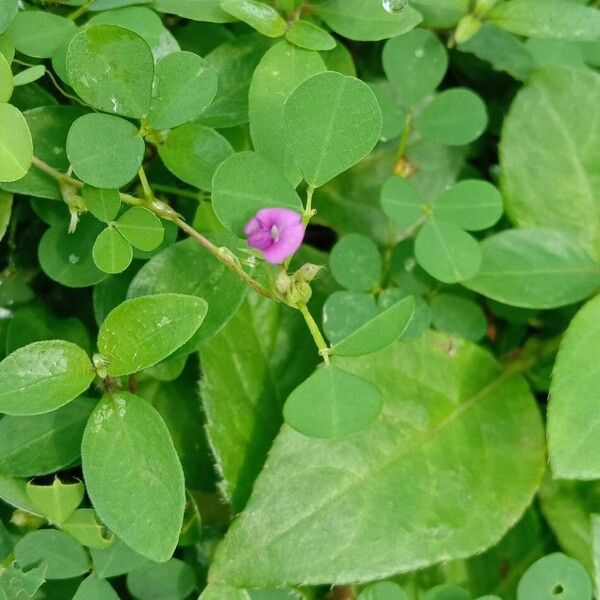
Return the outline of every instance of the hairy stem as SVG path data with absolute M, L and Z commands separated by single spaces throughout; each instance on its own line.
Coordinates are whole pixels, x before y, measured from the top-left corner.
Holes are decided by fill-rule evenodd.
M 331 354 L 331 350 L 328 346 L 316 322 L 309 311 L 306 305 L 301 305 L 298 309 L 302 314 L 315 343 L 326 365 L 329 365 L 329 355 Z

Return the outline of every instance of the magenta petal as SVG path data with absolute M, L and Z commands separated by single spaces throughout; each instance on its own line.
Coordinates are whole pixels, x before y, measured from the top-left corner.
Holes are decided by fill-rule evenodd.
M 263 251 L 270 247 L 274 242 L 273 238 L 268 230 L 260 229 L 250 234 L 247 239 L 248 245 L 259 250 Z
M 281 230 L 285 227 L 295 225 L 301 223 L 301 215 L 298 213 L 292 210 L 284 208 L 266 208 L 258 211 L 256 217 L 259 220 L 269 228 L 275 225 Z

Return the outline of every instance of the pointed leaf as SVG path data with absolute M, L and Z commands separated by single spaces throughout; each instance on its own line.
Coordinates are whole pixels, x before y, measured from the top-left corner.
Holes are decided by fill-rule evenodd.
M 192 337 L 202 323 L 207 311 L 207 303 L 202 299 L 195 296 L 165 293 L 128 300 L 115 308 L 106 318 L 100 328 L 98 339 L 98 347 L 101 353 L 108 361 L 107 372 L 114 377 L 136 372 L 152 366 L 169 356 Z
M 105 397 L 91 416 L 82 442 L 82 460 L 86 489 L 101 520 L 126 543 L 139 553 L 157 562 L 165 562 L 170 558 L 177 544 L 182 523 L 185 500 L 183 472 L 166 425 L 152 406 L 142 399 L 125 392 L 116 392 L 112 398 Z
M 73 343 L 57 340 L 36 342 L 16 350 L 0 363 L 0 412 L 11 415 L 34 415 L 52 411 L 68 403 L 87 389 L 94 378 L 94 371 L 90 360 L 85 351 Z

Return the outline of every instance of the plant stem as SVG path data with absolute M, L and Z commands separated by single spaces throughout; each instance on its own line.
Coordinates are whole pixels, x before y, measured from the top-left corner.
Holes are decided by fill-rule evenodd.
M 179 217 L 176 212 L 165 204 L 155 200 L 150 189 L 150 198 L 142 199 L 120 192 L 121 201 L 129 205 L 142 206 L 150 210 L 162 218 L 175 222 L 179 228 L 205 248 L 226 266 L 237 274 L 253 289 L 260 294 L 270 299 L 276 299 L 271 291 L 267 289 L 245 272 L 232 255 L 224 252 L 218 247 Z M 63 185 L 68 185 L 78 189 L 84 188 L 82 182 L 59 171 L 38 158 L 33 156 L 32 162 L 34 166 L 49 175 Z M 140 172 L 140 178 L 144 187 L 145 175 Z
M 331 354 L 331 350 L 327 345 L 316 322 L 309 311 L 306 305 L 302 305 L 297 308 L 301 312 L 318 349 L 326 365 L 329 365 L 329 355 Z
M 144 195 L 147 201 L 152 202 L 154 201 L 154 194 L 150 186 L 144 170 L 143 165 L 139 170 L 138 175 L 143 189 Z
M 87 0 L 84 4 L 66 16 L 69 20 L 74 21 L 87 12 L 94 0 Z
M 314 214 L 312 207 L 312 200 L 314 192 L 316 188 L 311 185 L 309 185 L 306 192 L 306 204 L 304 212 L 302 219 L 304 225 L 307 225 L 310 220 Z
M 406 114 L 404 128 L 400 140 L 396 155 L 396 159 L 397 161 L 405 158 L 405 156 L 409 141 L 412 130 L 412 112 L 409 110 Z
M 244 271 L 233 255 L 225 252 L 188 224 L 181 219 L 177 219 L 175 222 L 181 230 L 194 239 L 212 254 L 226 266 L 237 274 L 240 278 L 244 280 L 247 285 L 264 297 L 275 300 L 276 299 L 270 290 L 263 286 Z

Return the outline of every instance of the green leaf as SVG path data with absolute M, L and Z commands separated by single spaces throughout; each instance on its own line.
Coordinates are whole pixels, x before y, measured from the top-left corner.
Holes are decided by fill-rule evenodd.
M 592 584 L 586 571 L 580 563 L 562 553 L 554 553 L 540 559 L 529 568 L 520 581 L 517 591 L 517 600 L 526 600 L 537 597 L 549 600 L 558 595 L 575 600 L 592 600 Z
M 107 227 L 98 236 L 94 244 L 92 251 L 94 262 L 99 269 L 106 273 L 111 274 L 121 273 L 131 264 L 133 257 L 133 251 L 129 242 L 113 227 Z
M 382 124 L 382 116 L 374 94 L 366 84 L 357 79 L 332 72 L 325 72 L 313 76 L 297 86 L 286 102 L 284 114 L 288 141 L 293 149 L 294 158 L 304 177 L 311 186 L 319 187 L 348 169 L 369 154 L 379 140 Z
M 159 61 L 166 56 L 179 51 L 179 44 L 169 29 L 163 25 L 161 18 L 153 11 L 146 7 L 134 6 L 126 6 L 115 10 L 101 12 L 93 16 L 88 22 L 87 26 L 102 24 L 121 26 L 136 33 L 145 40 L 152 51 L 155 60 Z M 99 10 L 96 6 L 100 3 L 94 2 L 94 9 Z
M 290 311 L 281 305 L 250 295 L 219 335 L 201 347 L 200 354 L 203 376 L 199 386 L 207 420 L 207 433 L 222 479 L 222 491 L 237 511 L 241 510 L 249 497 L 255 479 L 262 467 L 273 440 L 281 425 L 281 408 L 289 393 L 313 371 L 316 362 L 313 342 L 298 311 Z
M 131 283 L 128 294 L 130 298 L 162 293 L 171 293 L 186 294 L 203 298 L 208 304 L 208 311 L 201 327 L 178 352 L 183 354 L 197 350 L 201 342 L 212 337 L 222 329 L 237 310 L 246 294 L 247 288 L 243 281 L 220 261 L 208 253 L 193 240 L 189 239 L 177 243 L 164 250 L 142 267 Z M 232 245 L 236 243 L 227 233 L 210 236 L 211 241 L 220 246 Z
M 454 224 L 461 228 L 471 231 L 481 230 L 492 226 L 501 218 L 503 209 L 501 195 L 495 186 L 483 180 L 463 180 L 436 199 L 433 209 L 434 214 L 439 218 Z
M 22 510 L 33 515 L 39 516 L 37 509 L 33 506 L 28 497 L 25 490 L 26 485 L 26 481 L 21 479 L 17 479 L 0 474 L 0 498 L 9 505 Z
M 196 119 L 209 105 L 215 97 L 218 83 L 217 74 L 214 69 L 208 68 L 204 60 L 199 56 L 190 52 L 178 52 L 164 57 L 156 64 L 153 91 L 148 120 L 150 127 L 157 129 L 170 129 Z
M 79 96 L 86 102 L 98 109 L 123 116 L 139 118 L 147 114 L 150 107 L 154 69 L 154 60 L 149 46 L 139 35 L 128 29 L 113 25 L 96 25 L 87 28 L 76 35 L 70 43 L 67 54 L 67 70 L 70 83 Z
M 17 51 L 35 58 L 50 58 L 58 47 L 76 31 L 76 26 L 73 21 L 46 10 L 29 10 L 18 12 L 7 31 L 13 42 Z
M 488 22 L 512 33 L 528 37 L 546 39 L 562 39 L 576 41 L 597 41 L 600 37 L 600 11 L 592 6 L 581 6 L 559 0 L 546 0 L 541 4 L 536 0 L 511 0 L 511 2 L 498 3 L 485 17 Z
M 90 548 L 103 549 L 109 547 L 114 541 L 114 536 L 110 533 L 99 523 L 96 513 L 93 509 L 86 508 L 82 508 L 74 511 L 66 521 L 62 522 L 61 529 L 65 531 L 74 537 L 85 546 Z
M 572 304 L 588 297 L 600 288 L 600 267 L 577 242 L 573 237 L 560 231 L 540 229 L 517 229 L 503 231 L 484 240 L 480 246 L 483 253 L 482 267 L 475 278 L 463 283 L 470 289 L 505 304 L 527 308 L 549 309 Z
M 10 99 L 15 85 L 10 65 L 1 53 L 0 56 L 0 103 L 6 103 Z
M 11 216 L 12 212 L 13 200 L 13 196 L 12 194 L 0 191 L 0 242 L 7 231 Z
M 385 44 L 382 57 L 383 61 L 383 67 L 387 77 L 405 106 L 410 107 L 414 106 L 430 93 L 434 91 L 441 82 L 446 72 L 448 65 L 448 57 L 444 47 L 435 34 L 425 29 L 416 29 L 406 34 L 392 38 Z
M 485 314 L 478 304 L 467 298 L 451 294 L 441 294 L 434 297 L 430 303 L 432 324 L 440 331 L 444 332 L 473 341 L 479 341 L 486 335 L 488 324 Z
M 160 157 L 167 168 L 177 177 L 183 181 L 206 191 L 211 191 L 213 177 L 220 164 L 233 154 L 233 149 L 229 141 L 217 131 L 196 123 L 188 123 L 169 132 L 166 141 L 158 147 Z
M 169 293 L 163 293 L 129 300 L 116 307 L 106 318 L 100 328 L 98 339 L 98 349 L 108 362 L 107 371 L 109 375 L 115 377 L 137 372 L 152 366 L 169 356 L 190 339 L 202 323 L 207 311 L 207 303 L 202 299 L 195 296 Z
M 393 176 L 386 180 L 381 191 L 381 204 L 384 212 L 396 223 L 403 228 L 409 228 L 414 226 L 425 218 L 427 206 L 418 189 L 408 180 L 401 177 Z
M 408 296 L 389 307 L 334 345 L 335 354 L 341 356 L 359 356 L 372 353 L 387 347 L 402 335 L 406 330 L 415 312 L 415 302 L 413 296 Z
M 105 578 L 109 578 L 123 575 L 140 567 L 146 563 L 148 559 L 137 553 L 132 549 L 117 538 L 107 549 L 97 549 L 91 548 L 90 553 L 92 557 L 95 573 L 100 577 Z
M 321 367 L 291 393 L 284 406 L 284 421 L 295 430 L 308 437 L 329 439 L 340 438 L 367 429 L 380 414 L 382 405 L 381 396 L 377 388 L 364 379 L 331 365 L 326 365 Z
M 150 559 L 159 562 L 167 562 L 175 549 L 182 524 L 185 500 L 183 472 L 166 426 L 156 411 L 144 400 L 126 392 L 116 392 L 112 398 L 105 397 L 92 414 L 85 432 L 82 447 L 82 462 L 87 491 L 101 520 L 133 549 Z
M 19 417 L 5 416 L 0 422 L 0 471 L 5 474 L 20 477 L 27 477 L 52 473 L 72 465 L 79 457 L 81 440 L 86 421 L 94 405 L 92 399 L 80 398 L 57 410 L 40 415 Z
M 42 565 L 25 570 L 23 570 L 13 561 L 0 576 L 0 597 L 4 600 L 21 600 L 24 598 L 33 598 L 38 590 L 46 580 L 46 573 L 47 569 L 46 565 Z
M 420 266 L 433 277 L 445 283 L 454 283 L 472 279 L 480 270 L 482 263 L 482 251 L 477 241 L 467 233 L 453 224 L 432 216 L 420 230 L 415 242 L 415 257 Z
M 81 193 L 87 209 L 98 219 L 105 222 L 109 222 L 115 219 L 119 212 L 121 205 L 120 195 L 118 190 L 112 189 L 96 188 L 86 184 L 83 188 Z
M 21 71 L 14 76 L 14 86 L 20 86 L 28 84 L 37 80 L 44 76 L 46 72 L 46 69 L 44 65 L 38 65 L 25 69 Z
M 382 259 L 377 247 L 368 237 L 358 234 L 350 234 L 341 238 L 333 248 L 329 257 L 329 265 L 332 275 L 339 284 L 348 289 L 355 291 L 370 291 L 379 284 L 382 271 Z
M 199 600 L 252 600 L 249 594 L 246 590 L 232 587 L 232 586 L 209 583 L 203 590 Z
M 89 358 L 83 349 L 70 342 L 55 340 L 37 342 L 18 349 L 0 363 L 0 412 L 11 415 L 21 416 L 32 415 L 49 412 L 65 405 L 87 389 L 94 378 L 94 371 Z
M 222 0 L 220 5 L 223 10 L 241 21 L 245 22 L 263 35 L 274 38 L 279 37 L 285 34 L 287 27 L 287 23 L 274 8 L 266 4 L 252 0 Z
M 36 566 L 40 563 L 47 568 L 45 575 L 46 579 L 67 579 L 85 574 L 89 569 L 87 557 L 83 547 L 73 538 L 66 533 L 50 529 L 44 529 L 28 533 L 18 542 L 15 548 L 15 558 L 18 564 L 24 568 Z
M 380 140 L 385 142 L 400 136 L 404 129 L 406 121 L 406 114 L 399 100 L 395 91 L 389 82 L 385 79 L 379 79 L 379 80 L 368 82 L 368 85 L 375 95 L 381 110 L 383 122 Z
M 31 482 L 27 483 L 26 490 L 27 495 L 35 508 L 53 524 L 60 525 L 66 521 L 73 513 L 83 500 L 84 494 L 84 488 L 83 483 L 79 482 L 70 484 L 64 484 L 56 477 L 51 485 L 38 485 Z
M 67 287 L 85 287 L 93 285 L 105 278 L 106 274 L 95 265 L 92 255 L 92 250 L 95 240 L 104 226 L 92 217 L 82 216 L 74 233 L 68 233 L 68 227 L 66 223 L 50 227 L 43 235 L 38 250 L 38 257 L 43 271 L 52 279 Z
M 336 40 L 326 31 L 310 21 L 302 20 L 298 20 L 290 27 L 286 33 L 286 37 L 288 41 L 297 46 L 308 50 L 319 51 L 326 51 L 331 50 L 336 47 Z
M 596 479 L 599 468 L 594 456 L 597 440 L 598 424 L 595 405 L 598 394 L 598 378 L 594 364 L 594 358 L 597 344 L 596 339 L 598 316 L 600 312 L 600 300 L 596 298 L 584 306 L 571 323 L 561 344 L 552 379 L 548 429 L 550 462 L 553 474 L 562 479 Z
M 243 236 L 244 225 L 262 208 L 273 207 L 287 208 L 300 213 L 303 212 L 303 204 L 299 196 L 280 170 L 264 156 L 256 152 L 242 152 L 232 156 L 222 163 L 215 173 L 213 184 L 212 204 L 216 215 L 221 223 L 235 235 Z
M 157 10 L 161 12 L 177 15 L 188 19 L 218 23 L 224 23 L 233 20 L 230 15 L 223 10 L 220 5 L 221 0 L 154 0 L 153 6 Z
M 44 106 L 25 111 L 24 116 L 30 131 L 33 142 L 33 154 L 51 166 L 62 172 L 66 172 L 70 166 L 65 152 L 67 134 L 73 122 L 84 113 L 79 107 L 62 106 Z M 34 167 L 22 178 L 9 184 L 3 184 L 3 188 L 11 192 L 42 198 L 62 200 L 62 196 L 57 181 L 40 170 Z
M 160 600 L 168 598 L 170 600 L 185 600 L 196 587 L 196 577 L 194 571 L 190 565 L 178 559 L 172 559 L 167 562 L 159 565 L 149 564 L 129 573 L 127 577 L 127 588 L 134 597 L 140 600 Z
M 27 174 L 31 165 L 33 152 L 31 135 L 26 121 L 22 113 L 12 105 L 0 103 L 0 182 L 11 182 L 19 180 Z
M 396 583 L 389 581 L 380 582 L 369 585 L 362 590 L 358 597 L 358 600 L 407 600 L 407 595 L 401 586 Z
M 476 35 L 468 41 L 457 46 L 458 50 L 472 53 L 482 60 L 489 62 L 496 71 L 505 71 L 514 78 L 521 81 L 526 81 L 529 77 L 531 71 L 534 67 L 533 58 L 523 42 L 516 36 L 498 28 L 484 24 Z
M 206 56 L 206 64 L 218 72 L 218 90 L 217 95 L 212 103 L 197 121 L 203 125 L 210 127 L 230 127 L 248 122 L 248 91 L 253 74 L 262 57 L 271 44 L 270 40 L 259 34 L 253 34 L 239 37 L 224 43 Z
M 334 344 L 345 338 L 378 314 L 377 304 L 372 296 L 366 292 L 338 291 L 330 295 L 323 306 L 323 329 L 328 339 Z
M 600 236 L 598 232 L 598 199 L 600 195 L 600 146 L 589 141 L 600 137 L 600 105 L 593 100 L 600 92 L 600 76 L 596 73 L 555 68 L 537 72 L 526 87 L 519 92 L 506 119 L 500 144 L 501 184 L 508 214 L 521 227 L 546 227 L 566 230 L 574 233 L 593 256 L 600 257 Z M 578 110 L 572 110 L 567 99 L 574 93 L 578 99 Z M 564 148 L 565 152 L 556 152 L 552 148 Z
M 325 71 L 325 64 L 319 55 L 315 52 L 301 49 L 287 42 L 280 42 L 268 50 L 255 70 L 249 92 L 249 108 L 250 130 L 255 149 L 284 171 L 289 181 L 295 186 L 301 182 L 302 175 L 295 163 L 290 146 L 286 143 L 284 110 L 286 101 L 297 86 L 311 76 Z
M 535 401 L 523 379 L 503 371 L 490 354 L 470 343 L 430 333 L 417 342 L 400 342 L 370 356 L 334 361 L 338 367 L 370 381 L 381 393 L 384 406 L 380 417 L 369 429 L 340 440 L 314 440 L 284 427 L 271 450 L 267 464 L 256 483 L 246 510 L 235 520 L 218 549 L 210 573 L 211 582 L 267 587 L 283 581 L 306 585 L 370 580 L 477 553 L 493 544 L 518 519 L 536 492 L 545 466 L 544 431 Z M 337 550 L 331 553 L 331 539 L 337 539 Z
M 95 575 L 91 575 L 82 582 L 72 600 L 119 600 L 119 597 L 110 584 L 106 580 L 97 578 Z
M 482 135 L 487 126 L 488 119 L 486 105 L 480 97 L 470 90 L 463 88 L 453 88 L 440 93 L 418 116 L 415 121 L 415 128 L 426 138 L 448 145 L 464 145 L 472 142 Z
M 404 34 L 412 29 L 422 21 L 421 15 L 409 5 L 402 10 L 389 12 L 383 7 L 385 3 L 380 0 L 327 0 L 315 6 L 317 14 L 331 29 L 345 37 L 360 41 L 376 41 Z
M 18 0 L 5 0 L 0 7 L 0 33 L 3 33 L 8 27 L 13 20 L 18 10 Z
M 136 128 L 129 122 L 118 117 L 94 113 L 82 116 L 74 122 L 69 131 L 66 144 L 66 152 L 75 174 L 84 182 L 97 188 L 119 188 L 127 184 L 136 176 L 143 161 L 145 145 Z
M 156 249 L 162 243 L 164 236 L 164 229 L 160 220 L 154 213 L 147 209 L 142 207 L 134 207 L 129 209 L 119 217 L 115 224 L 116 228 L 125 239 L 136 248 L 143 251 L 151 251 Z

